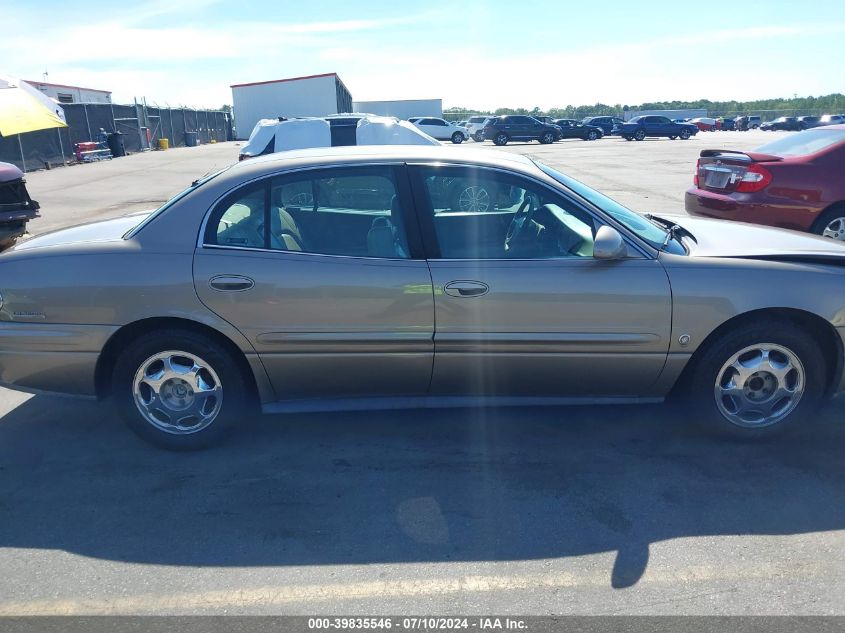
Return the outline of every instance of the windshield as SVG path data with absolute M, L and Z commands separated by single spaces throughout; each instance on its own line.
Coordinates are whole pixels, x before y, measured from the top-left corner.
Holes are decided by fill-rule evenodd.
M 836 130 L 817 128 L 788 136 L 759 147 L 754 151 L 781 156 L 802 156 L 817 153 L 839 143 L 845 143 L 845 130 Z
M 124 239 L 128 239 L 135 235 L 144 227 L 159 215 L 165 211 L 178 201 L 229 169 L 231 165 L 204 176 L 196 180 L 188 187 L 168 200 L 162 205 L 150 214 L 147 218 L 124 235 Z
M 655 248 L 662 249 L 667 233 L 665 229 L 653 223 L 643 216 L 625 207 L 612 199 L 569 177 L 554 169 L 535 161 L 535 163 L 542 171 L 603 211 L 643 240 Z M 679 252 L 684 252 L 683 247 Z

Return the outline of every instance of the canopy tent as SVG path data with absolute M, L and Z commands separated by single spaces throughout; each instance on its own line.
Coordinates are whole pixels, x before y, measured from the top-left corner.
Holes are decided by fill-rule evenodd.
M 28 84 L 5 75 L 0 74 L 0 135 L 7 136 L 40 130 L 54 128 L 67 127 L 64 112 L 58 104 Z

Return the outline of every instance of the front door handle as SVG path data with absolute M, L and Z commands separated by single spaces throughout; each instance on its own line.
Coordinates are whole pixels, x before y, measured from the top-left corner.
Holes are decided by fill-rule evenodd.
M 454 281 L 444 285 L 444 292 L 450 296 L 459 297 L 473 297 L 485 295 L 489 290 L 489 286 L 483 282 L 473 281 Z
M 256 283 L 250 278 L 238 275 L 220 275 L 212 278 L 209 282 L 209 286 L 214 289 L 220 291 L 243 291 L 251 289 Z

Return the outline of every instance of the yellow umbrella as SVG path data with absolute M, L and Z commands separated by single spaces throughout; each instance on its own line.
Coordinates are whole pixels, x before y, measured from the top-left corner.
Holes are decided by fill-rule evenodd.
M 8 136 L 46 129 L 67 127 L 64 112 L 58 104 L 25 82 L 0 74 L 0 135 Z

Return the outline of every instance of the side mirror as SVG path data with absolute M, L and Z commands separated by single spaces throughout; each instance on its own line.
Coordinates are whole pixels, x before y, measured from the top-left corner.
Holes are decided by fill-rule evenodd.
M 623 258 L 627 255 L 627 246 L 619 232 L 610 226 L 604 225 L 599 228 L 594 241 L 593 256 L 595 259 L 606 260 L 615 260 Z

